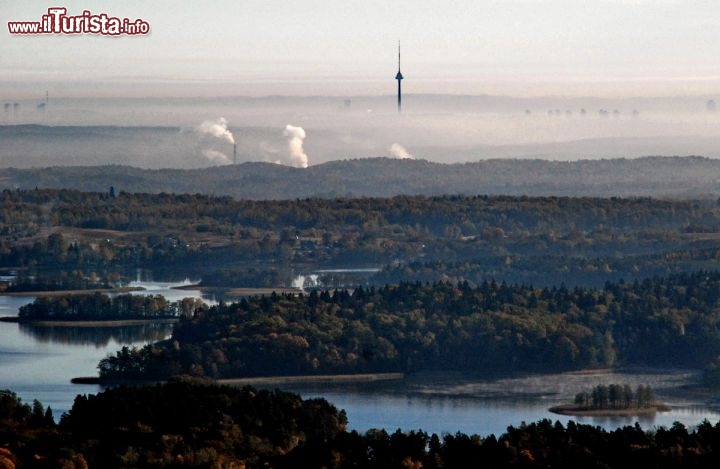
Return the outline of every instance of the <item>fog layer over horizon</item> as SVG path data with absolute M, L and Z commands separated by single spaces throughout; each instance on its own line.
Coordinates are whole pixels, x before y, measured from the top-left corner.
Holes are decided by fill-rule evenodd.
M 404 98 L 402 114 L 397 111 L 393 96 L 350 97 L 176 98 L 135 99 L 129 98 L 80 99 L 74 98 L 7 102 L 0 117 L 0 166 L 21 168 L 50 166 L 119 164 L 148 168 L 195 168 L 251 161 L 261 161 L 301 167 L 342 159 L 378 157 L 413 158 L 443 163 L 454 163 L 496 158 L 536 158 L 562 160 L 651 156 L 674 156 L 697 155 L 720 158 L 720 138 L 716 131 L 720 122 L 720 112 L 715 112 L 712 97 L 611 99 L 593 98 L 521 98 L 486 96 L 409 95 Z

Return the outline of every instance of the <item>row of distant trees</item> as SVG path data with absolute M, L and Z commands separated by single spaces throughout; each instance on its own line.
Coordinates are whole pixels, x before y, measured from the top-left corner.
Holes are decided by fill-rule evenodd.
M 591 409 L 613 409 L 646 408 L 655 405 L 655 394 L 653 389 L 648 385 L 638 385 L 634 393 L 630 385 L 626 384 L 614 384 L 606 385 L 602 384 L 594 387 L 591 392 L 581 392 L 575 395 L 575 404 L 584 408 Z
M 261 272 L 263 267 L 303 263 L 313 265 L 395 265 L 373 279 L 375 284 L 412 280 L 435 281 L 444 275 L 458 281 L 491 278 L 543 286 L 558 285 L 569 280 L 577 284 L 599 286 L 606 280 L 628 279 L 705 268 L 716 259 L 717 242 L 710 237 L 699 239 L 687 233 L 720 233 L 720 206 L 714 201 L 672 201 L 648 199 L 536 197 L 431 197 L 409 196 L 385 198 L 252 201 L 202 195 L 148 194 L 103 194 L 64 190 L 6 191 L 0 192 L 0 265 L 25 268 L 32 289 L 61 289 L 95 273 L 99 283 L 116 284 L 119 276 L 138 267 L 158 268 L 164 266 L 189 270 L 201 277 L 210 277 L 208 270 L 257 263 L 259 270 L 214 273 L 216 280 L 250 282 L 287 282 L 275 272 Z M 82 273 L 79 278 L 49 276 L 50 269 Z M 41 237 L 40 226 L 57 227 L 48 237 Z

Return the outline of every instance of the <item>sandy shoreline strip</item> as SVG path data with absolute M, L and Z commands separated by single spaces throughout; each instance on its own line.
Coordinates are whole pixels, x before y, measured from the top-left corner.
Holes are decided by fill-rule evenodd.
M 302 293 L 302 289 L 283 287 L 229 287 L 205 286 L 198 284 L 190 284 L 170 287 L 176 290 L 192 290 L 211 293 L 223 293 L 229 296 L 243 297 L 252 296 L 276 294 L 295 294 Z M 64 290 L 0 292 L 0 296 L 25 297 L 53 297 L 57 296 L 102 293 L 125 293 L 137 291 L 145 291 L 144 287 L 120 287 L 116 288 L 103 288 L 79 290 Z
M 46 327 L 110 327 L 133 326 L 149 324 L 173 324 L 179 321 L 179 318 L 136 319 L 118 320 L 43 320 L 23 319 L 16 317 L 0 317 L 0 322 L 4 322 L 28 324 L 35 326 Z
M 400 380 L 404 378 L 404 373 L 367 373 L 365 374 L 316 375 L 279 376 L 257 377 L 218 379 L 218 383 L 234 386 L 251 385 L 267 385 L 304 383 L 343 383 L 366 382 Z
M 249 296 L 268 295 L 272 294 L 274 292 L 277 294 L 295 294 L 300 293 L 303 291 L 297 288 L 277 287 L 231 287 L 209 286 L 205 286 L 198 284 L 191 284 L 172 287 L 173 289 L 182 290 L 195 290 L 207 293 L 222 293 L 228 296 L 245 297 Z
M 404 373 L 368 373 L 364 374 L 317 375 L 272 376 L 264 377 L 231 378 L 215 380 L 219 384 L 233 386 L 243 386 L 247 385 L 256 386 L 268 386 L 284 384 L 340 383 L 354 383 L 383 381 L 400 380 L 404 378 Z M 78 377 L 71 379 L 71 382 L 77 384 L 112 384 L 114 383 L 101 382 L 98 377 Z M 158 381 L 150 380 L 147 383 Z M 133 381 L 137 383 L 144 381 Z
M 5 292 L 0 293 L 0 296 L 27 297 L 50 297 L 68 295 L 93 294 L 94 293 L 123 293 L 135 291 L 142 291 L 146 289 L 140 287 L 122 287 L 118 288 L 105 288 L 81 290 L 62 290 L 40 291 Z

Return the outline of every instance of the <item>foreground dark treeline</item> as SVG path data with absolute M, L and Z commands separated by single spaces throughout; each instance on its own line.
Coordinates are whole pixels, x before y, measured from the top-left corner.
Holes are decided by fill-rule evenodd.
M 126 348 L 99 363 L 101 379 L 161 379 L 178 374 L 224 378 L 247 376 L 443 370 L 459 370 L 483 373 L 524 371 L 543 372 L 626 365 L 703 368 L 720 355 L 720 272 L 698 272 L 631 283 L 608 283 L 604 289 L 536 288 L 489 282 L 473 288 L 466 283 L 404 284 L 350 291 L 316 292 L 300 296 L 276 295 L 244 299 L 238 303 L 218 305 L 177 323 L 171 339 L 138 349 Z
M 35 402 L 32 407 L 25 405 L 10 391 L 0 392 L 0 467 L 65 468 L 167 467 L 240 467 L 241 462 L 255 468 L 281 457 L 301 445 L 332 440 L 343 429 L 346 422 L 345 414 L 323 400 L 303 400 L 297 395 L 281 392 L 260 391 L 250 388 L 239 389 L 182 382 L 175 382 L 164 385 L 110 389 L 96 395 L 78 395 L 69 413 L 63 415 L 58 425 L 44 414 L 41 403 Z M 15 466 L 7 465 L 10 460 Z
M 503 435 L 471 436 L 463 434 L 429 435 L 423 431 L 391 432 L 379 429 L 362 434 L 345 431 L 346 415 L 323 400 L 302 400 L 298 395 L 277 391 L 259 391 L 249 387 L 240 389 L 182 381 L 148 387 L 116 388 L 96 395 L 78 396 L 71 410 L 56 424 L 38 401 L 26 406 L 11 391 L 0 392 L 0 468 L 178 468 L 182 467 L 211 468 L 269 467 L 280 468 L 502 468 L 515 467 L 538 468 L 663 468 L 686 467 L 715 468 L 720 464 L 720 424 L 703 423 L 691 432 L 681 424 L 648 432 L 635 425 L 611 431 L 570 421 L 566 426 L 546 420 L 510 428 Z

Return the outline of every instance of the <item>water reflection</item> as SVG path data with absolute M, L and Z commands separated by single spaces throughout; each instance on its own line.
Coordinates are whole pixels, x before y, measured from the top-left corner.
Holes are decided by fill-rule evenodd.
M 185 298 L 201 298 L 203 302 L 211 306 L 217 304 L 218 301 L 213 294 L 207 294 L 193 287 L 198 283 L 189 279 L 185 279 L 181 281 L 165 282 L 154 281 L 134 281 L 129 283 L 130 287 L 142 289 L 131 292 L 132 294 L 144 296 L 145 295 L 161 295 L 171 302 L 180 301 Z
M 33 302 L 35 298 L 28 296 L 12 296 L 0 295 L 0 317 L 5 316 L 17 316 L 20 308 L 25 305 Z
M 172 333 L 173 324 L 152 323 L 129 326 L 103 327 L 46 326 L 23 323 L 19 323 L 19 331 L 41 343 L 53 343 L 75 345 L 91 345 L 97 347 L 105 347 L 112 341 L 121 344 L 125 344 L 137 342 L 153 342 L 162 340 Z
M 638 423 L 646 430 L 669 426 L 678 421 L 690 429 L 707 419 L 711 422 L 720 421 L 720 412 L 701 398 L 687 395 L 685 385 L 697 383 L 698 373 L 692 370 L 634 370 L 616 371 L 598 370 L 584 373 L 565 373 L 492 379 L 445 373 L 427 374 L 412 376 L 400 381 L 346 384 L 318 383 L 317 384 L 280 386 L 280 388 L 299 393 L 304 397 L 324 397 L 338 407 L 347 410 L 350 428 L 362 432 L 375 428 L 417 430 L 440 434 L 460 432 L 484 436 L 504 434 L 508 427 L 549 419 L 566 425 L 570 421 L 602 427 L 609 430 Z M 547 409 L 558 404 L 571 402 L 576 392 L 589 389 L 600 383 L 627 383 L 634 387 L 638 384 L 649 384 L 656 390 L 658 398 L 672 405 L 672 410 L 653 415 L 600 417 L 594 416 L 565 416 L 552 413 Z
M 339 268 L 337 269 L 322 269 L 316 270 L 306 273 L 294 273 L 294 277 L 291 284 L 292 287 L 302 289 L 346 288 L 361 285 L 366 285 L 372 276 L 381 270 L 380 268 Z

